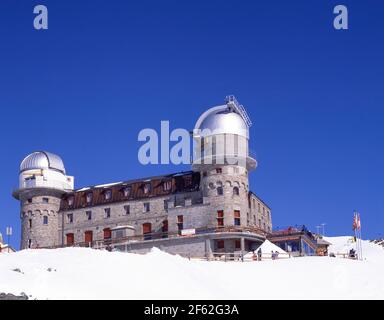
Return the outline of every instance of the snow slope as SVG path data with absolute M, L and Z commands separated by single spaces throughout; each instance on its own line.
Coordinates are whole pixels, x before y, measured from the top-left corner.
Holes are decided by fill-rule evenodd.
M 157 249 L 146 255 L 139 255 L 115 252 L 110 252 L 81 248 L 71 248 L 51 250 L 27 250 L 16 253 L 0 255 L 0 292 L 18 294 L 24 292 L 36 299 L 213 299 L 374 299 L 384 299 L 384 249 L 380 246 L 364 241 L 365 261 L 357 261 L 340 258 L 318 257 L 308 257 L 256 262 L 216 262 L 192 261 L 176 256 L 169 255 Z M 331 251 L 348 252 L 348 237 L 326 238 L 332 245 Z M 19 268 L 21 272 L 12 270 Z

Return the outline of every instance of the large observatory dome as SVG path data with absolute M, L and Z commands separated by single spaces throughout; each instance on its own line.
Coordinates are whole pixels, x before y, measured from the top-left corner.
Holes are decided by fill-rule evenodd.
M 214 134 L 233 134 L 249 138 L 249 129 L 246 123 L 242 117 L 237 113 L 225 106 L 220 107 L 216 107 L 209 110 L 201 116 L 197 123 L 196 122 L 195 131 L 201 131 L 200 136 L 208 136 Z
M 31 154 L 26 157 L 22 162 L 20 166 L 20 172 L 31 170 L 42 169 L 49 169 L 54 170 L 60 172 L 65 175 L 66 174 L 64 164 L 61 158 L 54 154 L 44 151 L 39 151 Z

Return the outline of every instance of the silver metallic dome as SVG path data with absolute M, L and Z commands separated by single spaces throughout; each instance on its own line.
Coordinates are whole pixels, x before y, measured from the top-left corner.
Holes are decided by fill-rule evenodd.
M 54 154 L 44 151 L 39 151 L 31 154 L 26 157 L 22 162 L 20 166 L 20 173 L 28 170 L 41 169 L 50 169 L 61 172 L 61 173 L 66 174 L 64 164 L 61 158 Z
M 243 118 L 237 113 L 230 109 L 225 105 L 223 106 L 215 107 L 210 109 L 201 116 L 197 122 L 195 128 L 195 133 L 198 134 L 197 131 L 201 130 L 201 136 L 205 136 L 210 135 L 203 132 L 203 130 L 209 130 L 213 133 L 210 134 L 234 134 L 248 138 L 249 138 L 249 129 Z

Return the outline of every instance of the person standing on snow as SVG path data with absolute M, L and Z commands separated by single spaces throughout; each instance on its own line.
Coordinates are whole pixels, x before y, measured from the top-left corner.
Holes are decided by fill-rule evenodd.
M 258 251 L 257 252 L 259 262 L 260 261 L 262 260 L 262 251 L 260 247 Z

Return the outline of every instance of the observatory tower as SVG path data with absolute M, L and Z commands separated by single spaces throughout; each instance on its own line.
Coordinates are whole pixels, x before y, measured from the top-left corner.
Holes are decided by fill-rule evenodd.
M 239 226 L 247 226 L 250 212 L 249 205 L 249 186 L 248 173 L 257 168 L 257 161 L 249 155 L 249 130 L 252 124 L 250 119 L 243 106 L 239 104 L 234 96 L 227 96 L 224 105 L 211 108 L 201 115 L 196 124 L 193 133 L 195 145 L 193 165 L 193 170 L 201 173 L 201 187 L 204 198 L 217 210 L 212 210 L 211 225 L 216 227 L 218 218 L 217 213 L 224 215 L 224 225 L 233 225 L 234 213 L 235 221 L 239 221 Z
M 16 199 L 20 201 L 21 209 L 20 215 L 22 224 L 21 239 L 21 249 L 45 247 L 57 245 L 61 244 L 61 237 L 59 233 L 59 222 L 58 213 L 60 206 L 61 197 L 68 192 L 73 191 L 74 187 L 74 178 L 66 175 L 65 167 L 61 158 L 54 154 L 43 151 L 39 151 L 28 155 L 22 162 L 20 166 L 19 183 L 19 188 L 12 194 Z

